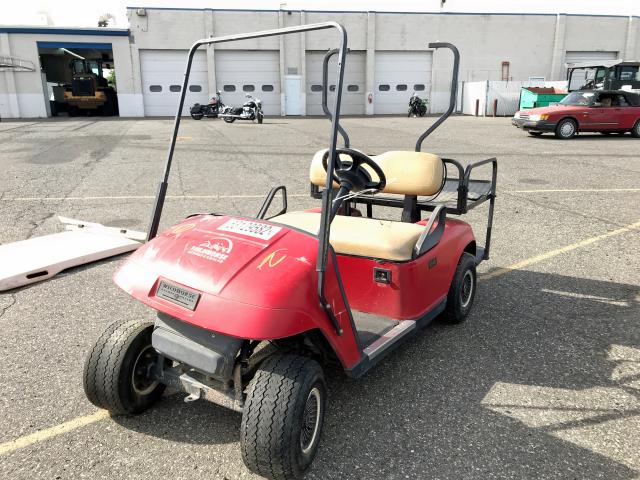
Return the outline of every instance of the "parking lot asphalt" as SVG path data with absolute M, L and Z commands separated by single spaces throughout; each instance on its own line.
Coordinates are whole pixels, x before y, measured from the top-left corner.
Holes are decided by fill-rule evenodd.
M 466 163 L 495 156 L 499 162 L 498 190 L 490 260 L 479 266 L 481 278 L 473 312 L 466 323 L 454 327 L 436 322 L 360 380 L 347 379 L 341 372 L 328 371 L 329 403 L 321 446 L 308 479 L 514 479 L 640 479 L 640 141 L 629 136 L 582 135 L 564 142 L 546 135 L 535 139 L 512 127 L 507 119 L 452 117 L 424 143 L 423 150 Z M 124 256 L 71 270 L 41 283 L 0 295 L 0 478 L 74 479 L 79 478 L 257 478 L 243 466 L 239 449 L 240 415 L 204 401 L 186 405 L 179 394 L 168 395 L 153 409 L 139 416 L 97 418 L 80 425 L 78 420 L 97 411 L 83 396 L 81 374 L 86 352 L 106 325 L 121 318 L 152 318 L 154 313 L 121 292 L 110 279 Z M 147 227 L 152 202 L 162 170 L 172 124 L 171 120 L 89 119 L 0 123 L 0 244 L 58 231 L 57 214 L 141 231 Z M 270 186 L 287 185 L 290 210 L 317 205 L 308 195 L 308 165 L 314 153 L 328 144 L 329 123 L 324 119 L 266 118 L 264 125 L 185 119 L 180 131 L 163 222 L 165 227 L 196 211 L 255 215 Z M 400 149 L 413 150 L 416 138 L 434 119 L 378 117 L 343 119 L 353 147 L 371 153 Z M 483 205 L 466 216 L 482 242 L 486 209 Z

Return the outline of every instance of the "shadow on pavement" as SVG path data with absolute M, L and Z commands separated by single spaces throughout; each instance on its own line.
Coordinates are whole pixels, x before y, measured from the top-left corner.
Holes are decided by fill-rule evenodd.
M 636 478 L 640 469 L 638 450 L 640 419 L 640 290 L 638 286 L 528 271 L 517 271 L 480 283 L 473 314 L 464 325 L 452 326 L 436 322 L 360 380 L 347 379 L 341 372 L 327 371 L 330 398 L 321 448 L 308 478 L 321 479 L 368 478 L 475 479 L 496 478 L 619 479 Z M 179 395 L 163 399 L 157 408 L 143 416 L 114 419 L 126 428 L 177 442 L 204 444 L 238 442 L 241 415 L 202 401 L 186 406 Z

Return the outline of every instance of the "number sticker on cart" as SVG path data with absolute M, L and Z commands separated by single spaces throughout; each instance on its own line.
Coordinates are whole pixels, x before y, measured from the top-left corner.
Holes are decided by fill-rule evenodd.
M 238 219 L 230 219 L 219 227 L 218 228 L 219 231 L 223 231 L 240 234 L 264 240 L 270 240 L 283 228 L 278 226 L 262 223 Z

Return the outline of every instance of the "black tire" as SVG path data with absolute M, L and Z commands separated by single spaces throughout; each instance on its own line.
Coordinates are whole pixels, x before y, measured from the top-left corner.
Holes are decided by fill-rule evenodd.
M 165 388 L 163 384 L 150 380 L 147 375 L 151 365 L 157 360 L 157 354 L 151 345 L 151 336 L 154 323 L 135 320 L 115 321 L 100 336 L 89 353 L 84 366 L 83 383 L 85 394 L 90 402 L 115 414 L 134 414 L 143 412 L 153 405 L 161 396 Z
M 638 120 L 635 124 L 631 131 L 632 136 L 636 138 L 640 138 L 640 120 Z
M 252 471 L 267 478 L 277 480 L 300 478 L 310 466 L 318 448 L 323 424 L 326 400 L 326 388 L 322 369 L 316 361 L 305 357 L 294 355 L 275 355 L 265 360 L 250 383 L 241 423 L 241 450 L 244 463 Z
M 262 124 L 263 122 L 264 117 L 262 113 L 258 113 L 257 118 L 259 124 Z
M 458 263 L 448 294 L 444 315 L 444 319 L 450 323 L 460 323 L 464 321 L 471 310 L 475 296 L 476 288 L 476 265 L 474 256 L 465 252 L 462 255 Z
M 571 139 L 576 135 L 577 131 L 577 125 L 575 121 L 571 119 L 567 118 L 562 120 L 558 123 L 556 127 L 555 134 L 556 138 L 564 140 Z
M 191 113 L 191 117 L 195 120 L 201 120 L 203 118 L 203 114 L 201 113 Z
M 532 136 L 538 137 L 542 135 L 544 133 L 542 132 L 528 131 L 528 134 Z
M 227 123 L 232 123 L 236 120 L 235 118 L 223 117 L 223 120 Z

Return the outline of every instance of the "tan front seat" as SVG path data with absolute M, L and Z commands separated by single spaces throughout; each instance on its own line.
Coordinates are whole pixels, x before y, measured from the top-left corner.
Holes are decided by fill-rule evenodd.
M 414 248 L 425 227 L 415 224 L 358 217 L 337 215 L 332 222 L 330 242 L 337 253 L 398 261 L 411 260 Z M 436 194 L 442 187 L 444 171 L 443 163 L 440 157 L 429 153 L 405 151 L 390 151 L 380 155 L 371 157 L 384 171 L 386 179 L 385 193 L 428 196 Z M 275 217 L 270 220 L 315 234 L 319 232 L 320 214 L 309 212 L 294 212 Z M 316 153 L 310 167 L 310 180 L 315 186 L 326 186 L 326 172 L 322 164 L 322 158 L 326 151 L 325 149 Z M 341 154 L 341 160 L 349 160 L 348 155 Z M 373 179 L 377 176 L 370 170 Z
M 411 261 L 414 247 L 425 227 L 415 224 L 348 216 L 337 215 L 331 225 L 330 243 L 337 253 L 398 261 Z M 269 220 L 315 234 L 319 231 L 321 213 L 309 212 L 292 212 L 275 217 Z

